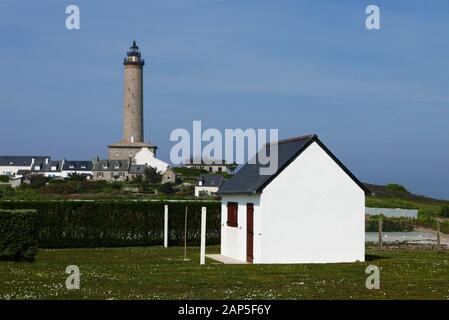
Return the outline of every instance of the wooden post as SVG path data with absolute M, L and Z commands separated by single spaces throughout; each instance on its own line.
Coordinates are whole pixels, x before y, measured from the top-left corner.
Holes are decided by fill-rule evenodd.
M 440 222 L 437 218 L 437 250 L 440 250 L 441 249 L 440 236 Z
M 206 207 L 202 207 L 201 222 L 201 237 L 200 256 L 200 264 L 203 265 L 205 264 L 205 252 L 206 232 Z
M 185 212 L 185 220 L 184 237 L 184 260 L 187 260 L 187 220 L 188 208 L 186 205 Z
M 164 247 L 167 248 L 168 246 L 168 205 L 165 205 L 164 208 Z
M 380 250 L 382 250 L 382 217 L 379 217 L 378 233 L 379 235 L 379 242 Z

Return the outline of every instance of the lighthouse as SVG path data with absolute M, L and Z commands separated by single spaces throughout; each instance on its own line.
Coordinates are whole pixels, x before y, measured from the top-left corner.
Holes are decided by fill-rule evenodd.
M 143 125 L 143 67 L 145 63 L 141 56 L 139 48 L 134 40 L 132 45 L 127 53 L 127 56 L 124 60 L 124 99 L 123 122 L 123 141 L 129 143 L 140 142 L 144 142 Z
M 143 69 L 145 62 L 135 40 L 133 42 L 123 61 L 124 69 L 124 89 L 123 112 L 123 125 L 122 140 L 114 144 L 108 145 L 109 153 L 109 159 L 125 159 L 134 158 L 136 154 L 143 148 L 148 148 L 156 157 L 156 151 L 157 147 L 144 142 L 144 128 L 143 81 Z

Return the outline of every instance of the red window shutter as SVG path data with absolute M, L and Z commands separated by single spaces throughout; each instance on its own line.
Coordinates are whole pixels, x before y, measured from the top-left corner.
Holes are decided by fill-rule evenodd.
M 239 225 L 237 224 L 238 218 L 238 204 L 234 202 L 229 202 L 227 205 L 227 225 L 232 227 L 236 227 Z

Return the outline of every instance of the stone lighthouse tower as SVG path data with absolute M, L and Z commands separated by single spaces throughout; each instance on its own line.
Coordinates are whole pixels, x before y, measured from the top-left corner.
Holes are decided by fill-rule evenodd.
M 123 125 L 123 141 L 132 143 L 137 142 L 143 142 L 143 67 L 145 63 L 141 56 L 139 49 L 135 41 L 134 41 L 124 60 L 125 71 L 124 74 L 124 102 Z
M 134 40 L 123 62 L 124 66 L 124 95 L 123 118 L 123 139 L 117 143 L 108 146 L 109 150 L 109 159 L 127 159 L 135 156 L 135 154 L 143 148 L 149 148 L 155 156 L 156 146 L 144 143 L 143 108 L 143 68 L 145 61 L 141 57 L 141 51 Z

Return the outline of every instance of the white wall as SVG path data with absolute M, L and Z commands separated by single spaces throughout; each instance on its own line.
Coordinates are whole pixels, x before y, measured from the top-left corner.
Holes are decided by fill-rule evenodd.
M 368 215 L 378 215 L 382 214 L 387 217 L 400 217 L 417 218 L 419 210 L 415 209 L 389 208 L 376 208 L 366 207 L 364 212 Z
M 69 169 L 71 170 L 62 170 L 61 175 L 64 178 L 68 178 L 70 174 L 74 174 L 74 173 L 82 175 L 93 175 L 93 171 L 84 171 L 80 170 L 80 171 Z
M 246 220 L 247 216 L 246 207 L 247 203 L 254 203 L 254 234 L 253 251 L 254 263 L 260 262 L 260 237 L 259 235 L 262 231 L 262 217 L 260 203 L 260 196 L 256 194 L 254 195 L 222 195 L 221 226 L 221 254 L 241 261 L 246 261 L 247 256 L 246 247 L 247 227 Z M 227 226 L 227 202 L 238 202 L 238 227 L 233 227 Z
M 318 263 L 364 261 L 364 222 L 365 196 L 363 191 L 321 148 L 317 143 L 313 143 L 266 187 L 261 194 L 261 201 L 263 216 L 263 228 L 261 238 L 262 249 L 260 259 L 256 262 L 269 263 Z
M 217 192 L 218 191 L 218 187 L 214 187 L 200 186 L 195 186 L 195 197 L 199 197 L 200 192 L 204 192 L 204 191 L 208 193 L 209 195 Z
M 14 175 L 20 170 L 31 170 L 31 166 L 0 166 L 0 175 Z
M 32 174 L 41 174 L 46 177 L 63 177 L 63 172 L 59 171 L 55 171 L 53 172 L 50 171 L 46 172 L 38 173 L 40 172 L 35 172 Z
M 150 166 L 154 168 L 156 168 L 159 173 L 164 173 L 167 169 L 169 165 L 165 162 L 155 157 L 153 152 L 148 148 L 143 148 L 138 152 L 137 152 L 135 156 L 135 160 L 137 165 L 145 165 Z

